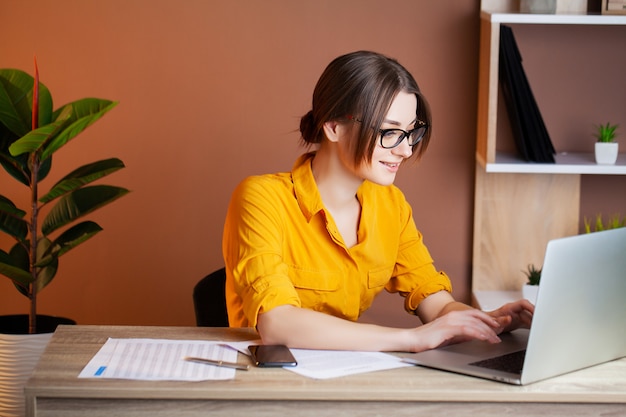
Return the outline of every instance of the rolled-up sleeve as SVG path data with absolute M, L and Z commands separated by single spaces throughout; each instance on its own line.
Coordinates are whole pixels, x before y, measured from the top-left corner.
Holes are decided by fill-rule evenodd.
M 399 218 L 402 223 L 401 228 L 399 249 L 394 276 L 389 282 L 386 288 L 389 292 L 398 292 L 405 297 L 404 305 L 407 312 L 413 314 L 421 302 L 430 295 L 442 291 L 452 292 L 451 282 L 445 272 L 436 270 L 432 257 L 423 241 L 423 236 L 417 229 L 414 222 L 410 205 L 404 201 Z
M 300 306 L 300 300 L 289 277 L 287 268 L 282 259 L 282 233 L 284 220 L 276 208 L 280 206 L 280 202 L 273 201 L 273 194 L 263 185 L 263 181 L 258 178 L 244 180 L 233 193 L 224 228 L 223 253 L 227 271 L 226 293 L 230 325 L 234 327 L 247 326 L 256 326 L 258 314 L 268 311 L 277 306 L 286 304 Z

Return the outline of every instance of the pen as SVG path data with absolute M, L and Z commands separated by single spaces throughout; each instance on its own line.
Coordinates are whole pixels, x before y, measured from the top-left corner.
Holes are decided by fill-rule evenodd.
M 235 363 L 219 360 L 215 360 L 203 358 L 195 357 L 185 357 L 184 360 L 191 362 L 195 362 L 200 363 L 207 364 L 220 367 L 225 367 L 232 368 L 240 370 L 245 370 L 245 371 L 249 370 L 249 366 L 244 364 Z

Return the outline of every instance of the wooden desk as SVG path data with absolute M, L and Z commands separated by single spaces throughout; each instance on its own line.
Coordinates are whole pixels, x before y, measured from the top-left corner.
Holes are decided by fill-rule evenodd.
M 417 367 L 411 367 L 324 380 L 310 379 L 282 369 L 253 368 L 249 371 L 237 371 L 235 380 L 196 382 L 159 382 L 91 379 L 77 379 L 78 374 L 109 337 L 169 338 L 178 339 L 249 340 L 256 336 L 250 329 L 104 326 L 61 326 L 54 335 L 25 389 L 27 415 L 40 417 L 107 416 L 226 416 L 284 415 L 295 416 L 394 416 L 439 415 L 470 416 L 539 416 L 626 415 L 626 359 L 616 361 L 523 387 L 514 386 Z M 248 360 L 243 354 L 238 360 L 244 362 Z

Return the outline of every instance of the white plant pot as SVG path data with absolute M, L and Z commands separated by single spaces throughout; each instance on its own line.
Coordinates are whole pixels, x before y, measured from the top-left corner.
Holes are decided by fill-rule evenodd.
M 25 413 L 24 385 L 30 376 L 52 336 L 58 324 L 75 324 L 75 321 L 66 318 L 43 315 L 37 315 L 37 328 L 41 333 L 27 334 L 28 324 L 28 315 L 22 314 L 18 315 L 0 315 L 0 417 L 23 417 Z
M 595 158 L 597 164 L 607 165 L 611 165 L 615 164 L 618 156 L 619 146 L 618 142 L 595 142 Z
M 520 12 L 525 13 L 555 14 L 570 13 L 587 13 L 587 0 L 520 0 Z
M 528 300 L 529 301 L 534 304 L 536 304 L 537 296 L 539 288 L 539 286 L 538 285 L 534 285 L 524 284 L 522 291 L 523 298 Z
M 556 6 L 557 0 L 520 0 L 520 11 L 523 13 L 531 13 L 548 14 L 552 14 L 556 12 Z
M 7 417 L 23 417 L 25 413 L 24 385 L 32 373 L 40 357 L 52 336 L 52 333 L 25 335 L 0 334 L 0 416 Z

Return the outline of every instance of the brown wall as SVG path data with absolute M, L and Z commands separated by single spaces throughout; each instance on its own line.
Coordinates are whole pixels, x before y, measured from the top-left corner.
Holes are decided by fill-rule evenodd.
M 422 163 L 404 168 L 397 181 L 414 207 L 416 220 L 439 266 L 453 278 L 455 296 L 468 301 L 470 286 L 479 1 L 353 0 L 108 0 L 3 0 L 0 5 L 0 67 L 15 67 L 32 72 L 33 54 L 37 57 L 42 82 L 50 88 L 57 106 L 69 101 L 89 96 L 119 100 L 119 106 L 56 155 L 48 185 L 80 164 L 117 155 L 128 167 L 105 181 L 132 189 L 132 194 L 90 216 L 106 231 L 62 258 L 57 279 L 41 294 L 40 313 L 69 316 L 84 324 L 194 325 L 191 291 L 198 278 L 222 265 L 220 244 L 222 225 L 230 192 L 239 181 L 251 174 L 288 170 L 301 151 L 296 132 L 300 116 L 308 110 L 313 86 L 326 64 L 337 55 L 359 49 L 377 50 L 397 58 L 415 75 L 432 106 L 435 126 L 433 142 Z M 366 319 L 384 322 L 410 323 L 396 297 L 384 296 Z M 0 281 L 0 314 L 26 312 L 27 304 L 6 279 Z M 19 190 L 4 172 L 0 172 L 0 192 L 18 200 Z M 626 205 L 623 198 L 600 204 L 593 196 L 594 209 L 617 211 Z M 624 177 L 610 179 L 609 189 L 626 190 Z M 0 247 L 7 250 L 11 242 L 0 233 Z M 594 180 L 593 188 L 605 186 Z

